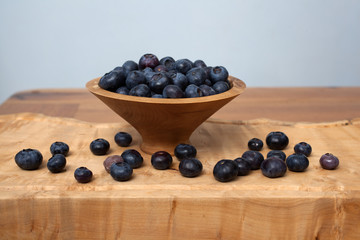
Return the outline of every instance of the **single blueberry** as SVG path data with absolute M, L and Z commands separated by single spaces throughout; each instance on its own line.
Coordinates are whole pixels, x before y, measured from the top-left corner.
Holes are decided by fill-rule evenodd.
M 247 161 L 240 157 L 233 160 L 236 162 L 236 163 L 238 167 L 238 176 L 243 176 L 248 175 L 251 170 L 251 166 L 250 165 Z
M 227 182 L 232 180 L 235 179 L 238 174 L 238 166 L 236 162 L 232 160 L 224 159 L 216 163 L 213 170 L 213 174 L 216 180 L 222 182 Z
M 147 86 L 149 85 L 144 84 L 140 84 L 134 87 L 129 91 L 129 95 L 131 96 L 146 97 L 151 97 L 151 91 L 149 87 Z
M 214 84 L 213 84 L 212 88 L 214 89 L 216 93 L 222 93 L 228 91 L 230 88 L 229 84 L 227 82 L 223 81 L 219 81 L 217 82 Z
M 85 167 L 80 167 L 75 170 L 74 175 L 75 179 L 80 183 L 87 183 L 91 181 L 93 175 L 92 171 Z
M 104 139 L 100 138 L 98 139 L 96 139 L 91 142 L 90 147 L 91 152 L 95 155 L 105 155 L 108 151 L 110 147 L 110 145 L 108 141 Z
M 111 164 L 112 166 L 115 163 L 122 162 L 124 161 L 122 157 L 119 155 L 113 155 L 108 157 L 104 160 L 103 165 L 104 167 L 107 172 L 110 173 Z
M 136 86 L 140 84 L 144 84 L 146 83 L 146 79 L 144 73 L 140 71 L 136 70 L 129 72 L 129 73 L 126 79 L 126 87 L 129 89 L 131 89 Z
M 207 66 L 203 60 L 196 60 L 196 62 L 195 60 L 193 64 L 195 68 L 196 67 L 206 68 Z
M 328 170 L 333 170 L 337 168 L 339 164 L 339 159 L 334 155 L 330 153 L 325 153 L 327 154 L 322 155 L 319 161 L 322 168 Z
M 284 162 L 286 159 L 286 155 L 283 151 L 279 150 L 272 150 L 267 153 L 267 158 L 275 156 L 273 157 L 277 157 L 283 160 Z
M 201 89 L 203 97 L 204 96 L 209 96 L 214 95 L 216 94 L 215 90 L 211 87 L 207 85 L 203 84 L 204 85 L 200 85 L 199 88 Z
M 30 149 L 24 149 L 18 152 L 15 156 L 15 161 L 18 166 L 22 169 L 27 170 L 35 170 L 39 168 L 43 160 L 43 156 L 42 155 L 38 150 L 29 148 Z
M 301 142 L 297 144 L 294 147 L 294 149 L 295 153 L 299 154 L 303 154 L 308 157 L 309 157 L 312 151 L 312 146 L 305 142 Z
M 270 149 L 275 150 L 281 150 L 285 149 L 289 142 L 289 140 L 285 133 L 278 131 L 274 131 L 276 132 L 271 132 L 267 135 L 266 139 L 266 143 Z
M 175 67 L 177 71 L 183 74 L 185 74 L 193 67 L 193 63 L 188 59 L 180 59 L 175 62 Z
M 147 53 L 149 54 L 145 54 L 140 58 L 138 66 L 140 70 L 145 69 L 147 67 L 153 68 L 159 65 L 159 61 L 157 57 L 153 54 Z
M 114 139 L 117 145 L 123 147 L 127 147 L 131 144 L 132 140 L 132 136 L 128 133 L 126 132 L 118 132 L 114 137 Z
M 169 86 L 170 80 L 166 74 L 161 72 L 153 75 L 149 83 L 150 90 L 158 94 L 162 93 L 163 90 L 168 84 Z
M 177 72 L 173 72 L 167 75 L 171 78 L 173 86 L 174 85 L 176 85 L 181 88 L 182 91 L 184 91 L 188 85 L 189 83 L 187 78 L 184 74 Z
M 50 151 L 52 155 L 59 154 L 63 154 L 65 156 L 67 155 L 69 151 L 69 147 L 66 143 L 62 142 L 61 142 L 55 141 L 57 142 L 52 143 L 50 147 Z
M 66 165 L 66 159 L 64 155 L 62 154 L 55 154 L 48 160 L 47 165 L 48 170 L 53 173 L 57 173 L 62 172 Z
M 186 74 L 186 76 L 189 82 L 189 84 L 193 84 L 198 86 L 203 85 L 206 79 L 206 74 L 204 69 L 199 67 L 197 67 L 189 70 Z
M 162 94 L 164 98 L 182 98 L 184 96 L 183 92 L 180 87 L 179 87 L 176 85 L 167 85 L 163 90 Z
M 259 152 L 258 151 L 248 150 L 250 151 L 245 151 L 242 156 L 242 158 L 250 164 L 251 168 L 251 170 L 256 170 L 260 168 L 261 164 L 264 160 L 264 159 L 263 155 Z
M 152 154 L 151 159 L 151 163 L 154 168 L 160 170 L 164 170 L 170 168 L 171 165 L 173 160 L 171 155 L 168 152 L 164 151 L 159 151 Z
M 257 138 L 254 138 L 250 139 L 248 143 L 248 147 L 250 150 L 259 151 L 262 149 L 263 145 L 263 144 L 262 140 L 261 140 Z
M 126 181 L 130 179 L 133 173 L 133 170 L 131 166 L 126 162 L 119 162 L 111 165 L 110 170 L 110 174 L 113 178 L 114 180 L 119 181 Z
M 170 70 L 175 70 L 175 60 L 173 58 L 168 56 L 169 57 L 165 57 L 160 60 L 160 64 L 166 66 L 167 69 Z
M 225 81 L 227 80 L 229 75 L 227 69 L 225 67 L 221 66 L 215 66 L 217 67 L 213 67 L 210 72 L 210 79 L 213 83 L 214 85 L 217 82 L 221 81 Z
M 124 77 L 123 72 L 114 71 L 114 70 L 112 71 L 107 73 L 103 76 L 101 78 L 99 81 L 98 85 L 103 89 L 110 91 L 114 91 L 121 86 L 124 82 Z
M 195 158 L 197 153 L 197 151 L 195 147 L 193 145 L 181 143 L 176 146 L 174 150 L 174 155 L 180 160 L 182 160 L 188 158 Z
M 118 88 L 118 90 L 117 88 L 115 92 L 121 94 L 125 95 L 129 95 L 129 90 L 126 86 L 122 86 Z
M 187 98 L 202 97 L 203 95 L 203 93 L 201 89 L 197 86 L 193 84 L 191 84 L 187 86 L 185 90 L 185 97 Z
M 203 167 L 202 163 L 197 159 L 195 158 L 188 158 L 182 160 L 179 165 L 179 170 L 182 176 L 192 178 L 190 177 L 195 177 L 201 174 Z
M 261 170 L 264 176 L 271 178 L 275 178 L 284 176 L 287 170 L 287 167 L 284 161 L 281 159 L 277 157 L 270 157 L 263 161 L 261 165 Z
M 138 64 L 135 62 L 131 60 L 129 60 L 125 62 L 122 66 L 124 70 L 126 77 L 129 73 L 130 72 L 136 70 L 138 70 Z
M 133 168 L 138 168 L 142 165 L 143 161 L 143 157 L 142 156 L 137 150 L 133 149 L 127 149 L 129 150 L 125 150 L 121 155 L 122 159 L 123 157 L 124 162 L 126 162 Z
M 291 154 L 293 155 L 289 155 L 286 160 L 286 164 L 289 170 L 291 171 L 298 172 L 302 172 L 306 170 L 306 169 L 309 165 L 309 161 L 307 157 L 303 154 Z

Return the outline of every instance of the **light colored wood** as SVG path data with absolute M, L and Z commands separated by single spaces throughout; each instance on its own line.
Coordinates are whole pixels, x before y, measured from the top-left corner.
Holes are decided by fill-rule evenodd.
M 134 127 L 139 132 L 142 137 L 141 149 L 148 154 L 152 154 L 157 150 L 161 150 L 173 153 L 175 146 L 181 143 L 189 143 L 189 137 L 196 128 L 217 111 L 245 90 L 245 83 L 240 80 L 230 76 L 229 80 L 232 86 L 231 89 L 223 93 L 205 97 L 193 98 L 168 99 L 139 97 L 120 94 L 101 89 L 98 84 L 100 77 L 90 81 L 85 85 L 90 91 L 110 108 Z
M 171 169 L 163 171 L 155 170 L 150 163 L 150 156 L 144 154 L 144 166 L 134 170 L 133 178 L 127 182 L 115 182 L 104 169 L 102 163 L 106 156 L 93 156 L 88 147 L 94 138 L 102 137 L 109 140 L 112 154 L 121 154 L 126 148 L 118 147 L 112 138 L 120 130 L 132 133 L 135 142 L 129 147 L 139 150 L 140 136 L 131 126 L 125 123 L 100 124 L 34 114 L 25 113 L 0 116 L 0 190 L 0 239 L 188 239 L 351 239 L 360 239 L 360 188 L 358 147 L 360 139 L 360 119 L 327 123 L 300 123 L 282 122 L 263 119 L 258 120 L 230 122 L 213 120 L 204 122 L 191 136 L 191 140 L 198 150 L 198 159 L 202 161 L 204 168 L 203 174 L 196 178 L 183 178 L 178 171 L 178 160 L 174 159 Z M 309 157 L 310 165 L 306 172 L 296 173 L 288 171 L 283 178 L 270 179 L 263 176 L 260 170 L 253 171 L 248 175 L 227 183 L 217 182 L 212 175 L 212 169 L 216 162 L 223 158 L 233 159 L 241 155 L 247 148 L 246 143 L 252 136 L 264 140 L 267 133 L 275 130 L 283 131 L 289 136 L 290 142 L 284 153 L 288 155 L 293 152 L 293 147 L 297 142 L 306 141 L 312 145 L 314 153 Z M 49 146 L 53 141 L 63 141 L 69 144 L 70 150 L 65 173 L 51 174 L 46 167 L 46 163 L 50 156 Z M 25 171 L 18 168 L 13 159 L 19 150 L 30 147 L 40 150 L 45 158 L 40 170 Z M 320 155 L 330 151 L 340 158 L 339 168 L 333 171 L 323 170 L 319 164 Z M 78 184 L 73 177 L 74 169 L 84 165 L 94 172 L 94 180 L 87 184 Z M 264 156 L 270 150 L 265 147 L 261 152 Z

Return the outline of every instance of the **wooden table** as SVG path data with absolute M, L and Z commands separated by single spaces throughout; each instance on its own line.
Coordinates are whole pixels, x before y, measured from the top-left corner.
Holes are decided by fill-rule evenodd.
M 14 164 L 12 153 L 7 151 L 12 147 L 10 143 L 2 149 L 1 161 L 5 161 L 0 172 L 0 239 L 167 239 L 360 239 L 360 179 L 355 177 L 360 169 L 357 148 L 359 142 L 360 110 L 360 87 L 348 88 L 247 88 L 245 92 L 216 113 L 193 137 L 199 144 L 199 157 L 203 159 L 208 156 L 207 147 L 207 138 L 213 139 L 212 132 L 232 132 L 232 128 L 242 129 L 243 133 L 234 133 L 237 137 L 247 139 L 254 134 L 268 131 L 274 123 L 280 130 L 286 129 L 294 140 L 304 138 L 313 142 L 316 148 L 311 159 L 311 169 L 302 175 L 288 172 L 286 177 L 273 181 L 261 175 L 261 170 L 232 183 L 222 184 L 215 181 L 210 170 L 214 160 L 204 160 L 205 174 L 196 179 L 181 178 L 175 168 L 167 172 L 154 171 L 148 163 L 137 171 L 135 179 L 123 184 L 113 181 L 102 168 L 95 173 L 96 179 L 92 184 L 77 185 L 71 174 L 75 166 L 70 164 L 66 172 L 59 175 L 50 175 L 44 167 L 37 172 L 22 173 Z M 64 128 L 74 130 L 74 134 L 86 139 L 101 132 L 110 136 L 117 127 L 122 126 L 137 135 L 125 122 L 85 89 L 42 89 L 16 93 L 0 106 L 0 127 L 13 127 L 13 131 L 8 132 L 9 140 L 22 136 L 22 132 L 33 119 L 37 119 L 36 127 L 41 129 L 43 121 L 50 130 L 63 122 Z M 344 151 L 341 168 L 330 173 L 320 168 L 316 160 L 321 154 L 317 149 L 326 149 L 328 138 L 330 147 L 337 151 Z M 75 161 L 84 160 L 79 152 L 89 152 L 87 145 L 74 140 L 79 147 L 69 158 Z M 26 135 L 20 142 L 35 142 L 39 147 L 48 148 L 46 141 L 38 141 L 38 136 L 30 141 Z M 332 125 L 340 136 L 339 148 L 330 133 Z M 25 178 L 33 178 L 34 186 L 26 185 L 30 180 Z M 221 151 L 222 144 L 210 146 Z M 224 139 L 224 144 L 231 144 L 231 139 Z M 94 168 L 102 164 L 88 163 Z M 313 134 L 307 139 L 307 129 Z M 27 114 L 23 112 L 38 113 L 46 115 Z M 353 184 L 347 181 L 347 176 L 353 180 Z M 315 136 L 320 137 L 319 141 L 311 139 Z M 240 151 L 247 150 L 244 143 Z M 6 143 L 6 139 L 0 139 L 0 143 Z M 290 146 L 285 153 L 291 154 Z M 44 134 L 50 134 L 45 127 Z M 44 160 L 50 155 L 45 153 Z M 148 155 L 144 161 L 150 161 Z M 3 123 L 8 118 L 9 124 Z M 293 185 L 287 186 L 289 180 Z

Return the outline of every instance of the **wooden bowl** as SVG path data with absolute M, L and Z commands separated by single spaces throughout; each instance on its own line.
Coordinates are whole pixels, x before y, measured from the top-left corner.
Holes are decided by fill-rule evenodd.
M 231 89 L 223 93 L 210 96 L 194 98 L 168 99 L 139 97 L 120 94 L 102 89 L 98 86 L 99 78 L 93 79 L 86 84 L 88 90 L 129 123 L 139 132 L 142 137 L 141 150 L 149 154 L 162 150 L 173 154 L 175 146 L 181 143 L 189 143 L 190 136 L 197 127 L 222 107 L 244 91 L 246 87 L 244 82 L 234 77 L 229 76 L 229 80 L 232 86 Z

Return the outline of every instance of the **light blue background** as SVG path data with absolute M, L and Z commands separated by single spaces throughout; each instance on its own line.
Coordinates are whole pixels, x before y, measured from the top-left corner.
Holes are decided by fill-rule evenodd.
M 155 53 L 159 58 L 169 55 L 175 58 L 203 59 L 208 65 L 222 65 L 227 67 L 230 74 L 244 80 L 249 87 L 264 86 L 360 86 L 360 0 L 309 0 L 297 1 L 275 0 L 223 1 L 201 0 L 168 1 L 164 0 L 146 1 L 115 1 L 63 0 L 50 1 L 40 0 L 0 0 L 0 103 L 17 91 L 41 88 L 84 88 L 87 81 L 99 76 L 130 59 L 137 61 L 143 53 Z

